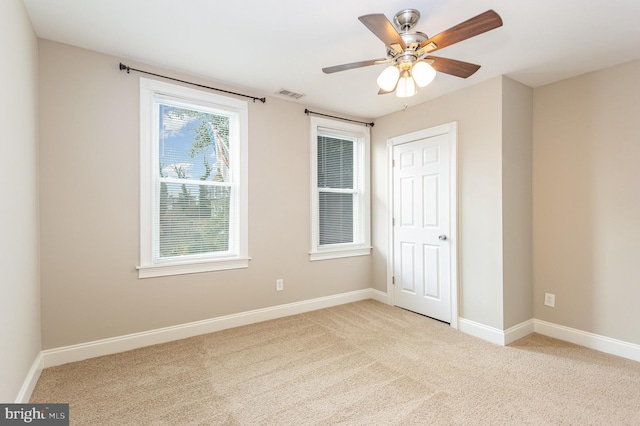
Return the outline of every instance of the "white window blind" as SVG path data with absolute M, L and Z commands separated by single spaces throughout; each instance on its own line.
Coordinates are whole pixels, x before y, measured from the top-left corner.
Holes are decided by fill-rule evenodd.
M 320 246 L 335 244 L 354 243 L 354 221 L 358 219 L 354 214 L 354 207 L 356 203 L 357 191 L 355 179 L 356 173 L 355 155 L 356 143 L 352 140 L 319 134 L 317 144 L 317 156 L 318 160 L 317 177 L 318 181 L 319 235 L 319 242 Z
M 204 111 L 160 98 L 156 100 L 158 108 L 158 126 L 159 136 L 157 182 L 156 187 L 157 217 L 154 250 L 154 261 L 182 258 L 233 254 L 238 244 L 231 208 L 235 192 L 230 165 L 230 135 L 232 138 L 235 116 L 222 112 Z

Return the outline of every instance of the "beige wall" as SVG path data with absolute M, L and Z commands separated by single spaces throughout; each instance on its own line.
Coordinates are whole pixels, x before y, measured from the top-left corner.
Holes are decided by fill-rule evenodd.
M 138 114 L 140 73 L 127 74 L 117 68 L 121 59 L 40 39 L 40 124 L 41 224 L 43 349 L 47 349 L 341 293 L 370 287 L 371 256 L 313 262 L 309 262 L 310 234 L 310 183 L 309 118 L 303 113 L 305 105 L 268 97 L 266 104 L 249 102 L 249 254 L 252 258 L 249 269 L 138 280 L 135 268 L 139 261 L 139 205 L 138 168 L 139 135 Z M 130 66 L 190 80 L 195 78 L 123 60 Z M 284 278 L 285 291 L 275 292 L 276 278 Z M 222 86 L 213 82 L 197 80 L 201 83 Z
M 387 168 L 386 145 L 389 138 L 455 121 L 458 123 L 458 138 L 459 282 L 459 315 L 463 318 L 501 329 L 503 325 L 502 256 L 502 78 L 498 77 L 471 87 L 414 107 L 375 120 L 375 126 L 372 131 L 372 204 L 373 242 L 374 248 L 373 287 L 386 292 L 387 214 Z
M 0 53 L 2 57 L 0 76 L 2 91 L 0 98 L 0 127 L 2 134 L 0 141 L 3 181 L 0 208 L 0 402 L 14 402 L 29 371 L 40 351 L 40 298 L 38 258 L 38 206 L 37 159 L 37 40 L 21 0 L 5 0 L 0 2 Z
M 533 90 L 529 87 L 503 76 L 502 127 L 503 131 L 502 158 L 503 222 L 503 286 L 504 330 L 533 318 L 532 248 L 532 131 L 533 109 Z
M 633 343 L 640 344 L 640 266 L 640 118 L 640 60 L 537 88 L 534 92 L 533 222 L 534 226 L 534 316 L 539 319 Z M 544 292 L 555 293 L 556 308 L 543 306 Z

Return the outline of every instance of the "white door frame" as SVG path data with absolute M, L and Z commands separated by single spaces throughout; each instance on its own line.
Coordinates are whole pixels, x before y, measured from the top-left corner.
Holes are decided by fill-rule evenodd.
M 450 174 L 450 221 L 451 227 L 448 247 L 450 251 L 451 303 L 451 318 L 450 327 L 458 329 L 458 261 L 457 192 L 457 121 L 387 139 L 387 160 L 388 178 L 387 182 L 388 192 L 387 198 L 388 202 L 387 226 L 388 234 L 387 267 L 387 297 L 389 305 L 394 305 L 394 285 L 392 281 L 394 268 L 393 220 L 394 204 L 393 181 L 393 150 L 394 146 L 440 135 L 448 135 L 450 150 L 450 162 L 449 166 Z

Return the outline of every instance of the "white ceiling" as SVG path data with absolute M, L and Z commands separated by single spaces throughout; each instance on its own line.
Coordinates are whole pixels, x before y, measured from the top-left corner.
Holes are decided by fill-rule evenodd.
M 117 56 L 124 62 L 130 59 L 185 72 L 240 87 L 250 95 L 271 96 L 282 88 L 307 95 L 297 102 L 306 107 L 314 107 L 364 118 L 376 118 L 500 75 L 505 75 L 533 87 L 640 58 L 640 0 L 372 0 L 366 1 L 344 0 L 231 0 L 24 0 L 35 31 L 39 37 Z M 501 15 L 504 26 L 438 51 L 436 55 L 482 65 L 478 72 L 466 80 L 442 74 L 413 98 L 401 99 L 391 95 L 377 95 L 376 77 L 385 66 L 379 65 L 330 74 L 321 72 L 322 67 L 385 57 L 385 46 L 356 18 L 368 13 L 383 13 L 392 21 L 396 12 L 408 8 L 418 9 L 422 16 L 415 29 L 432 36 L 491 8 Z

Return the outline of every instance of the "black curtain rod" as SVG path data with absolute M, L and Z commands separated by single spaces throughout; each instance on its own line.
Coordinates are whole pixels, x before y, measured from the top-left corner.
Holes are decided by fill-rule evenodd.
M 244 97 L 252 99 L 255 104 L 256 100 L 260 101 L 265 104 L 267 98 L 260 98 L 252 96 L 229 91 L 208 86 L 190 82 L 166 76 L 137 69 L 127 66 L 120 62 L 119 67 L 120 70 L 126 70 L 128 74 L 132 71 L 136 71 L 142 73 L 159 77 L 192 85 L 208 89 L 226 93 Z
M 341 120 L 358 123 L 363 125 L 372 127 L 374 126 L 374 122 L 369 122 L 371 123 L 361 121 L 353 120 L 345 118 L 329 115 L 311 111 L 305 108 L 304 113 L 307 115 L 311 114 L 328 117 Z

